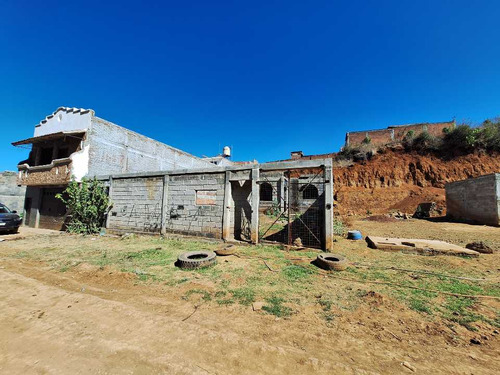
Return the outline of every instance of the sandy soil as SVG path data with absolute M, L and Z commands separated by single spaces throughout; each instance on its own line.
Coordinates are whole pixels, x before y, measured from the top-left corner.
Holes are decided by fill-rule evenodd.
M 82 265 L 62 274 L 44 263 L 10 257 L 13 251 L 6 241 L 0 244 L 0 315 L 0 373 L 11 374 L 138 374 L 161 373 L 184 374 L 275 374 L 298 373 L 361 374 L 414 373 L 411 369 L 402 365 L 404 361 L 418 373 L 449 374 L 495 374 L 500 366 L 500 345 L 497 333 L 483 332 L 482 345 L 473 345 L 454 334 L 441 323 L 431 321 L 378 293 L 367 294 L 364 303 L 351 311 L 341 312 L 333 324 L 328 325 L 316 315 L 313 307 L 304 307 L 290 318 L 281 319 L 237 305 L 225 306 L 182 300 L 182 286 L 174 288 L 161 284 L 141 284 L 127 274 L 111 269 Z M 363 231 L 381 235 L 387 229 L 387 223 L 355 222 Z M 474 227 L 470 236 L 492 235 L 490 228 Z M 437 223 L 418 222 L 436 232 L 444 228 Z M 410 234 L 410 225 L 402 223 L 396 231 Z M 482 267 L 488 267 L 488 261 L 481 260 Z M 498 264 L 489 264 L 490 268 L 498 270 Z M 498 256 L 494 256 L 490 261 L 498 263 Z M 68 239 L 68 244 L 75 244 L 73 237 Z

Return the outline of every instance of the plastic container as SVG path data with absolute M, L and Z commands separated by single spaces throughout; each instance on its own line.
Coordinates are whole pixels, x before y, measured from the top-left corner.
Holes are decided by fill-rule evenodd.
M 352 231 L 348 231 L 347 235 L 347 239 L 354 240 L 361 240 L 363 238 L 360 231 L 356 230 L 350 230 Z

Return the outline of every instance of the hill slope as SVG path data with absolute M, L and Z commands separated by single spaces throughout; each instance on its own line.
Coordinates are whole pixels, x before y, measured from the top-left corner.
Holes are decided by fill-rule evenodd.
M 444 187 L 445 183 L 496 172 L 500 172 L 500 154 L 475 153 L 457 157 L 451 160 L 445 160 L 435 156 L 399 151 L 386 150 L 381 154 L 376 155 L 370 160 L 360 163 L 355 163 L 349 166 L 334 166 L 336 212 L 342 215 L 374 213 L 384 213 L 392 210 L 413 213 L 419 203 L 433 201 L 437 203 L 439 208 L 445 213 L 445 192 Z

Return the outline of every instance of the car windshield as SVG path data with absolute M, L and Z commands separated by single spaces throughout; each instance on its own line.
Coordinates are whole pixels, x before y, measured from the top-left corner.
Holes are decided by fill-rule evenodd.
M 0 214 L 11 213 L 10 209 L 7 207 L 3 205 L 0 205 Z

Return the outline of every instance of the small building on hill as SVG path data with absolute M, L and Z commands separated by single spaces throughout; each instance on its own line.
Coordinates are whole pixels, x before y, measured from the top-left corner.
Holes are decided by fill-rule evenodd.
M 486 225 L 500 226 L 500 173 L 495 173 L 446 184 L 446 199 L 447 215 L 450 219 Z
M 380 129 L 374 130 L 350 132 L 346 133 L 345 143 L 345 147 L 358 147 L 365 143 L 368 143 L 375 146 L 381 146 L 395 142 L 401 142 L 409 133 L 416 137 L 423 132 L 427 132 L 431 135 L 437 137 L 443 137 L 445 133 L 445 129 L 452 130 L 456 125 L 455 120 L 446 122 L 424 123 L 401 125 L 396 125 L 390 126 L 385 129 Z

